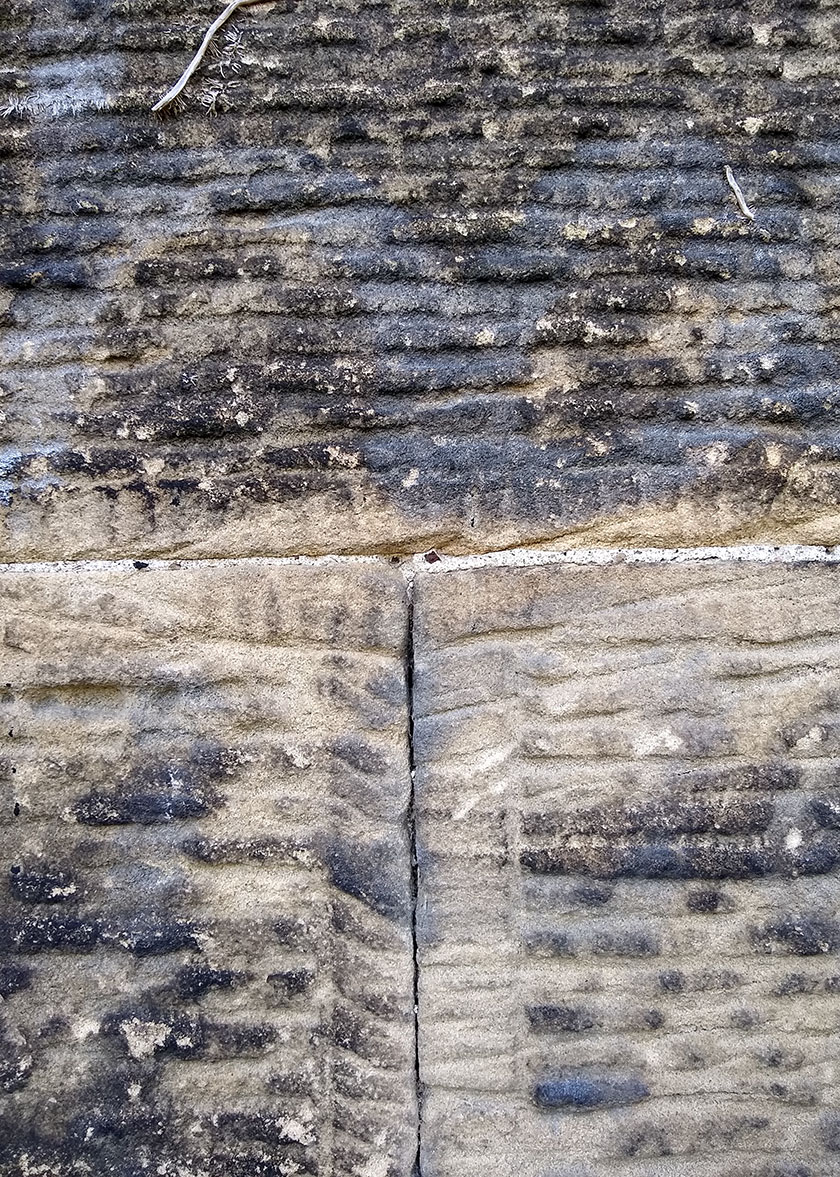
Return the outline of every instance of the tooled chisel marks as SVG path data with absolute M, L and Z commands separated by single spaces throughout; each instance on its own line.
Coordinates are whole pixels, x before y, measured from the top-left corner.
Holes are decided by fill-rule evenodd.
M 408 1177 L 416 1155 L 415 1036 L 410 847 L 406 818 L 410 797 L 405 674 L 405 589 L 399 569 L 363 561 L 313 566 L 117 568 L 0 573 L 0 633 L 4 638 L 0 827 L 0 1172 L 15 1177 L 38 1170 L 69 1177 L 81 1166 L 94 1177 L 140 1177 L 141 1173 L 338 1177 Z
M 350 11 L 339 1 L 250 8 L 243 34 L 248 62 L 207 118 L 201 85 L 187 85 L 179 118 L 156 120 L 147 109 L 179 73 L 201 36 L 186 5 L 174 17 L 154 0 L 134 0 L 129 14 L 84 0 L 6 5 L 4 31 L 10 111 L 0 131 L 7 170 L 0 272 L 3 339 L 0 558 L 347 551 L 488 550 L 526 542 L 683 544 L 766 537 L 835 543 L 838 533 L 835 244 L 837 240 L 831 88 L 840 68 L 831 20 L 821 9 L 774 1 L 760 23 L 689 0 L 677 21 L 646 0 L 629 17 L 621 4 L 444 7 L 406 0 Z M 761 214 L 756 223 L 739 213 L 724 174 L 728 165 Z
M 832 1173 L 839 1147 L 836 1077 L 824 1078 L 838 1009 L 840 936 L 835 899 L 840 856 L 837 763 L 840 745 L 837 690 L 840 583 L 836 562 L 663 561 L 659 562 L 459 566 L 441 561 L 417 580 L 415 662 L 416 809 L 421 863 L 418 939 L 421 966 L 420 1055 L 424 1092 L 423 1152 L 428 1172 L 542 1174 L 577 1177 L 603 1166 L 620 1175 L 669 1165 L 719 1177 L 739 1167 L 768 1175 Z

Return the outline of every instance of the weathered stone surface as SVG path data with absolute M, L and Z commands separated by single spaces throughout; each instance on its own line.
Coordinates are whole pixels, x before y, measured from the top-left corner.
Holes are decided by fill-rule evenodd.
M 424 1177 L 499 1175 L 694 1177 L 833 1177 L 840 1164 L 840 1085 L 836 1028 L 840 1014 L 840 932 L 836 867 L 840 856 L 838 672 L 840 668 L 840 567 L 711 563 L 677 566 L 547 567 L 451 572 L 423 577 L 417 586 L 415 704 L 419 863 L 420 1059 Z
M 185 92 L 183 107 L 159 119 L 148 109 L 182 72 L 219 4 L 214 0 L 11 0 L 2 8 L 0 309 L 4 522 L 0 559 L 135 555 L 499 548 L 523 542 L 666 544 L 764 537 L 838 541 L 837 259 L 838 41 L 831 7 L 780 0 L 720 8 L 698 0 L 516 5 L 405 0 L 262 4 L 242 10 Z M 730 164 L 756 214 L 745 220 L 723 175 Z
M 91 1175 L 95 1177 L 284 1177 L 296 1173 L 338 1177 L 408 1177 L 416 1151 L 411 874 L 406 823 L 409 783 L 404 664 L 406 607 L 402 578 L 384 565 L 310 567 L 276 565 L 4 574 L 0 578 L 0 632 L 3 636 L 0 788 L 0 1171 L 5 1177 Z

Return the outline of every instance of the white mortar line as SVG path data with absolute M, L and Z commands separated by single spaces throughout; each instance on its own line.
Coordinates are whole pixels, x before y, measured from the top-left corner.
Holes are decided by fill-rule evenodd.
M 518 548 L 469 555 L 453 556 L 437 553 L 419 553 L 397 558 L 404 573 L 412 578 L 415 574 L 438 574 L 451 571 L 498 567 L 525 567 L 557 564 L 604 565 L 623 563 L 649 564 L 699 562 L 800 563 L 840 563 L 840 546 L 746 544 L 742 545 L 675 548 L 619 548 L 597 547 L 557 550 Z M 395 565 L 395 557 L 384 554 L 327 554 L 318 556 L 186 558 L 134 558 L 16 563 L 0 563 L 0 573 L 73 573 L 232 567 L 312 567 L 348 564 Z
M 212 568 L 236 566 L 257 567 L 315 566 L 349 564 L 377 564 L 390 562 L 390 557 L 377 555 L 343 555 L 330 554 L 317 556 L 259 557 L 179 558 L 145 558 L 141 556 L 110 560 L 47 561 L 24 563 L 0 563 L 0 575 L 13 572 L 26 573 L 136 571 L 199 568 Z
M 438 558 L 430 564 L 426 555 L 420 554 L 411 557 L 415 570 L 433 574 L 451 571 L 492 567 L 522 567 L 558 564 L 603 565 L 622 563 L 637 563 L 646 564 L 720 561 L 725 562 L 786 563 L 806 562 L 840 563 L 840 546 L 746 544 L 742 545 L 680 548 L 583 548 L 558 551 L 520 548 L 466 556 L 449 556 L 437 554 Z

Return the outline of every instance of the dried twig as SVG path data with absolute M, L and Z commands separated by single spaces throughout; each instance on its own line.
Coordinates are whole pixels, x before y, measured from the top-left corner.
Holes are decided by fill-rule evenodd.
M 741 213 L 751 221 L 755 221 L 755 215 L 746 202 L 742 191 L 734 176 L 730 165 L 725 165 L 725 176 L 728 183 L 734 194 Z
M 263 2 L 267 0 L 232 0 L 209 27 L 198 50 L 190 63 L 175 85 L 151 108 L 155 112 L 160 111 L 178 97 L 202 61 L 215 35 L 237 9 L 243 6 Z

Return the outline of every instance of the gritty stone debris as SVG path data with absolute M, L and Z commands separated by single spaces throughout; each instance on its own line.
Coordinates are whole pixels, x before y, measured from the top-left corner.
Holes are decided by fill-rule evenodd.
M 468 569 L 416 578 L 414 708 L 419 889 L 417 913 L 423 1173 L 569 1176 L 666 1174 L 829 1177 L 838 1166 L 836 1004 L 840 998 L 840 940 L 836 880 L 840 849 L 837 761 L 840 741 L 835 683 L 840 665 L 840 579 L 833 565 L 752 565 L 717 563 Z
M 408 1 L 245 4 L 233 14 L 175 104 L 157 116 L 149 108 L 174 84 L 224 5 L 213 0 L 12 0 L 4 6 L 0 109 L 3 188 L 0 234 L 0 482 L 3 496 L 0 559 L 271 555 L 331 552 L 460 552 L 527 544 L 672 546 L 753 541 L 838 542 L 835 150 L 840 52 L 831 8 L 779 1 L 760 9 L 699 4 L 505 5 Z M 735 199 L 726 168 L 757 218 L 749 222 Z
M 404 665 L 406 631 L 405 586 L 398 570 L 347 567 L 141 571 L 0 576 L 0 632 L 4 636 L 0 776 L 0 1172 L 5 1177 L 141 1177 L 289 1177 L 294 1174 L 379 1177 L 410 1173 L 416 1149 L 411 873 L 406 818 L 409 784 Z

